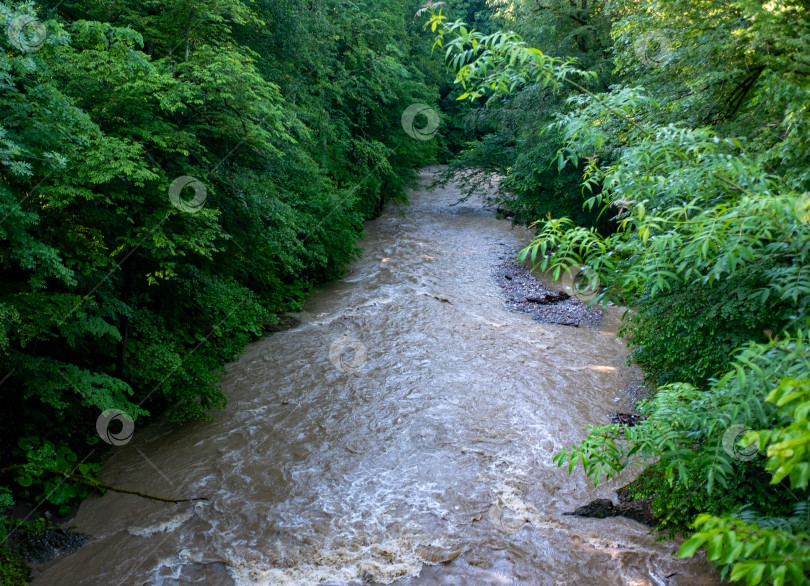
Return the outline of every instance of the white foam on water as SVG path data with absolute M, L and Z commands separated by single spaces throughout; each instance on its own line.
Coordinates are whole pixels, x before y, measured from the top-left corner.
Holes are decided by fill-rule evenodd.
M 148 537 L 158 533 L 162 533 L 175 530 L 194 516 L 194 509 L 190 507 L 188 509 L 177 514 L 169 519 L 156 524 L 144 527 L 130 527 L 126 530 L 132 535 L 142 537 Z
M 374 581 L 385 584 L 390 584 L 399 579 L 410 576 L 415 577 L 420 573 L 422 566 L 429 563 L 417 555 L 416 549 L 419 544 L 405 538 L 396 538 L 366 545 L 336 546 L 328 542 L 320 548 L 299 549 L 294 547 L 288 554 L 294 567 L 273 567 L 265 563 L 240 559 L 228 563 L 228 570 L 237 586 L 283 585 L 288 586 L 310 585 L 325 582 Z
M 354 276 L 341 279 L 341 282 L 350 283 L 355 283 L 360 282 L 364 280 L 372 278 L 378 274 L 380 270 L 377 270 L 370 273 L 361 273 Z

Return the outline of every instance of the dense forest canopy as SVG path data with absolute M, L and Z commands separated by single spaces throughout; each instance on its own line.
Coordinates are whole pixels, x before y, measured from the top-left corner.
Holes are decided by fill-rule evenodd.
M 640 461 L 648 467 L 633 487 L 637 496 L 653 496 L 657 522 L 664 535 L 692 532 L 680 553 L 691 556 L 703 546 L 726 577 L 750 583 L 804 583 L 810 569 L 810 339 L 810 129 L 810 3 L 802 0 L 463 0 L 429 3 L 398 0 L 375 5 L 347 0 L 73 1 L 1 2 L 0 123 L 0 375 L 2 462 L 0 515 L 21 501 L 63 514 L 98 485 L 97 474 L 104 445 L 95 430 L 100 413 L 126 413 L 122 429 L 165 413 L 176 423 L 201 418 L 227 402 L 216 383 L 223 365 L 302 302 L 316 285 L 338 277 L 358 254 L 363 223 L 394 198 L 402 201 L 415 167 L 448 161 L 450 172 L 465 168 L 469 194 L 491 174 L 504 177 L 494 204 L 538 233 L 522 257 L 557 276 L 575 266 L 599 294 L 595 300 L 629 307 L 623 332 L 656 395 L 642 406 L 643 424 L 593 427 L 582 444 L 557 455 L 573 471 L 579 462 L 596 482 Z M 402 127 L 403 113 L 416 104 L 441 110 L 441 132 L 417 137 Z M 11 583 L 24 574 L 13 551 L 1 546 L 3 579 Z M 0 535 L 20 530 L 16 521 L 4 518 Z M 420 106 L 422 127 L 440 119 Z
M 419 3 L 396 0 L 372 11 L 365 3 L 342 0 L 97 2 L 68 0 L 57 2 L 1 2 L 0 77 L 0 391 L 3 476 L 0 480 L 0 512 L 9 510 L 15 499 L 63 513 L 92 489 L 103 447 L 95 426 L 101 413 L 116 409 L 137 425 L 163 412 L 176 422 L 202 418 L 227 402 L 216 382 L 223 365 L 275 323 L 282 312 L 296 310 L 314 285 L 337 277 L 358 254 L 364 221 L 378 214 L 387 199 L 402 199 L 413 170 L 448 151 L 443 139 L 415 140 L 402 130 L 401 115 L 411 104 L 434 104 L 447 77 L 443 64 L 430 56 L 430 36 L 414 18 Z

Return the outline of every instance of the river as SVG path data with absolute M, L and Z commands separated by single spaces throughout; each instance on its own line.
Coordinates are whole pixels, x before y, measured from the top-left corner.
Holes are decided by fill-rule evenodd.
M 73 523 L 93 538 L 76 553 L 51 562 L 37 575 L 33 584 L 338 584 L 367 582 L 413 584 L 567 584 L 694 585 L 718 583 L 715 572 L 703 558 L 677 560 L 677 542 L 655 542 L 647 527 L 625 518 L 598 520 L 561 515 L 596 498 L 608 498 L 636 472 L 594 488 L 579 468 L 571 475 L 552 462 L 555 452 L 584 438 L 584 425 L 608 423 L 608 414 L 628 405 L 621 391 L 633 375 L 624 365 L 627 349 L 615 336 L 617 317 L 609 311 L 599 329 L 538 323 L 525 314 L 508 312 L 491 272 L 497 261 L 528 242 L 530 235 L 471 200 L 455 206 L 458 188 L 428 189 L 435 169 L 424 169 L 405 209 L 390 204 L 380 218 L 367 224 L 364 252 L 344 280 L 326 286 L 308 303 L 300 325 L 252 343 L 221 379 L 229 407 L 213 414 L 214 423 L 196 423 L 177 428 L 163 421 L 138 430 L 130 444 L 118 448 L 102 469 L 102 480 L 115 486 L 173 498 L 206 497 L 210 500 L 169 504 L 110 492 L 83 502 Z

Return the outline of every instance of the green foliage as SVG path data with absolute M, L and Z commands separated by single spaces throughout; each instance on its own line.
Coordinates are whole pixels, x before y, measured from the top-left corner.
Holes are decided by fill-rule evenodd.
M 474 139 L 465 141 L 463 150 L 450 163 L 452 170 L 475 168 L 486 174 L 497 173 L 503 177 L 499 191 L 492 199 L 492 204 L 511 213 L 515 222 L 528 224 L 549 214 L 555 217 L 568 216 L 581 225 L 599 226 L 600 230 L 608 230 L 608 221 L 599 221 L 595 212 L 583 208 L 581 194 L 581 172 L 570 166 L 559 173 L 555 156 L 562 145 L 562 134 L 557 130 L 548 131 L 547 127 L 566 106 L 565 98 L 571 88 L 550 88 L 541 81 L 518 84 L 509 95 L 500 95 L 487 103 L 487 108 L 464 114 L 464 128 Z M 537 5 L 530 3 L 495 3 L 499 9 L 490 17 L 491 22 L 467 20 L 476 31 L 492 33 L 494 25 L 516 31 L 529 43 L 542 40 L 544 53 L 553 57 L 574 59 L 579 65 L 601 72 L 596 87 L 605 88 L 612 82 L 609 32 L 610 24 L 600 0 L 570 3 L 566 0 L 555 0 Z M 467 194 L 481 194 L 481 177 L 467 173 Z M 461 91 L 450 93 L 458 97 Z
M 30 571 L 23 557 L 19 554 L 10 550 L 4 546 L 0 546 L 0 585 L 5 586 L 27 586 L 29 583 L 29 577 Z
M 731 279 L 720 280 L 714 287 L 677 286 L 667 295 L 646 296 L 639 299 L 634 311 L 626 319 L 621 331 L 633 346 L 632 359 L 643 368 L 649 380 L 656 386 L 681 381 L 703 388 L 711 376 L 729 369 L 734 350 L 752 340 L 767 340 L 767 332 L 778 328 L 780 324 L 785 323 L 792 310 L 789 303 L 776 303 L 750 294 L 767 286 L 768 282 L 765 273 L 768 264 L 758 263 L 746 266 Z
M 75 471 L 84 476 L 95 477 L 99 469 L 99 464 L 91 463 L 79 463 L 77 455 L 65 445 L 56 446 L 50 441 L 31 436 L 18 439 L 18 447 L 26 463 L 16 469 L 15 482 L 20 486 L 19 495 L 24 499 L 37 502 L 45 501 L 58 507 L 59 514 L 67 515 L 73 504 L 78 500 L 85 499 L 91 490 L 86 484 L 68 479 L 65 475 Z
M 807 545 L 810 539 L 807 501 L 798 504 L 796 514 L 780 523 L 780 528 L 773 528 L 773 518 L 757 523 L 747 523 L 742 519 L 727 515 L 717 517 L 706 514 L 699 515 L 694 522 L 695 534 L 680 547 L 679 557 L 691 557 L 700 547 L 705 545 L 708 559 L 721 566 L 721 575 L 732 581 L 745 581 L 746 585 L 766 582 L 780 586 L 784 584 L 803 584 L 810 564 L 810 551 Z
M 658 530 L 671 539 L 678 533 L 691 530 L 697 514 L 721 515 L 728 511 L 734 511 L 761 519 L 780 519 L 792 514 L 794 506 L 799 506 L 793 499 L 789 500 L 784 499 L 781 487 L 770 485 L 770 476 L 755 462 L 741 462 L 735 469 L 726 489 L 708 494 L 700 484 L 695 482 L 677 482 L 670 484 L 665 467 L 655 463 L 646 468 L 638 478 L 627 487 L 633 498 L 652 498 L 652 510 Z M 756 495 L 755 503 L 751 505 L 751 495 Z
M 777 415 L 786 425 L 760 431 L 756 438 L 759 445 L 768 446 L 768 459 L 767 470 L 773 473 L 773 483 L 777 483 L 788 477 L 792 487 L 806 488 L 810 479 L 810 469 L 808 447 L 810 443 L 810 421 L 807 416 L 810 411 L 810 380 L 803 378 L 786 377 L 779 380 L 779 385 L 768 394 L 767 401 L 779 407 Z
M 655 462 L 659 522 L 669 530 L 683 529 L 689 515 L 697 514 L 696 533 L 680 553 L 689 557 L 702 545 L 731 581 L 801 584 L 810 568 L 806 515 L 810 462 L 808 333 L 810 288 L 810 228 L 807 211 L 810 171 L 807 161 L 810 132 L 806 123 L 810 91 L 804 57 L 810 48 L 810 25 L 804 15 L 807 6 L 791 0 L 774 3 L 664 1 L 618 2 L 603 13 L 611 17 L 614 58 L 620 83 L 603 92 L 594 83 L 599 71 L 580 71 L 569 54 L 553 56 L 528 46 L 516 33 L 477 34 L 435 12 L 430 21 L 468 99 L 485 98 L 490 104 L 535 85 L 572 94 L 549 128 L 563 137 L 556 153 L 557 170 L 580 169 L 586 207 L 618 226 L 613 232 L 555 216 L 538 223 L 538 236 L 520 256 L 558 277 L 572 266 L 582 267 L 601 288 L 597 300 L 623 304 L 633 311 L 624 331 L 636 345 L 635 356 L 662 386 L 651 401 L 641 406 L 646 421 L 636 427 L 593 426 L 586 440 L 556 456 L 571 471 L 580 463 L 591 478 L 612 477 L 631 463 Z
M 592 428 L 589 436 L 579 445 L 563 451 L 555 457 L 559 465 L 568 464 L 570 471 L 579 461 L 596 483 L 602 475 L 613 477 L 635 460 L 656 461 L 658 480 L 636 492 L 641 496 L 657 495 L 655 509 L 660 527 L 674 531 L 684 529 L 688 518 L 700 512 L 718 520 L 730 512 L 748 508 L 767 520 L 782 518 L 781 505 L 807 501 L 810 477 L 806 447 L 810 440 L 806 414 L 810 408 L 810 357 L 807 334 L 766 344 L 752 344 L 737 355 L 730 371 L 703 392 L 685 383 L 666 384 L 642 410 L 647 418 L 643 425 L 632 427 L 608 426 Z M 723 558 L 726 565 L 734 561 L 732 575 L 737 575 L 752 562 L 767 564 L 767 575 L 775 575 L 780 565 L 773 557 L 774 548 L 795 552 L 807 572 L 807 533 L 795 534 L 779 524 L 767 532 L 770 545 L 758 554 L 755 548 L 741 557 Z M 789 488 L 782 483 L 783 479 L 789 480 Z
M 364 221 L 378 214 L 387 200 L 403 197 L 417 166 L 435 161 L 439 141 L 415 141 L 402 130 L 400 114 L 413 103 L 435 104 L 445 72 L 430 57 L 431 39 L 412 19 L 417 3 L 398 0 L 372 10 L 358 1 L 331 0 L 246 3 L 239 0 L 81 2 L 69 0 L 20 3 L 0 1 L 0 86 L 0 400 L 4 405 L 0 433 L 0 518 L 5 514 L 11 487 L 15 496 L 64 514 L 94 486 L 98 464 L 82 461 L 99 442 L 94 423 L 102 411 L 117 408 L 141 424 L 147 416 L 165 413 L 176 422 L 208 418 L 207 412 L 227 402 L 217 383 L 223 364 L 233 359 L 281 313 L 298 307 L 315 285 L 339 277 L 358 255 Z M 20 16 L 41 20 L 47 34 L 30 50 L 5 33 Z M 171 200 L 170 185 L 183 176 L 198 180 Z M 195 208 L 179 203 L 191 200 L 194 185 L 201 189 L 205 204 Z
M 748 457 L 741 458 L 733 443 L 729 445 L 728 430 L 736 424 L 755 431 L 747 440 L 761 450 L 767 450 L 768 466 L 783 473 L 771 479 L 775 485 L 790 473 L 792 488 L 805 490 L 810 478 L 804 474 L 805 466 L 796 466 L 800 461 L 785 462 L 783 435 L 795 433 L 794 410 L 801 404 L 803 386 L 795 382 L 810 379 L 810 357 L 807 334 L 800 332 L 797 336 L 762 344 L 752 343 L 736 355 L 731 369 L 722 377 L 711 382 L 708 389 L 700 390 L 686 383 L 674 383 L 661 387 L 653 399 L 641 405 L 641 411 L 648 417 L 643 425 L 628 427 L 614 425 L 594 428 L 590 437 L 582 445 L 564 451 L 557 456 L 558 464 L 569 462 L 569 468 L 581 461 L 587 473 L 598 481 L 602 474 L 613 477 L 636 457 L 646 460 L 657 459 L 669 482 L 701 483 L 710 494 L 718 486 L 725 487 L 741 461 L 748 461 Z M 780 410 L 774 402 L 787 400 Z M 770 391 L 788 388 L 787 392 Z

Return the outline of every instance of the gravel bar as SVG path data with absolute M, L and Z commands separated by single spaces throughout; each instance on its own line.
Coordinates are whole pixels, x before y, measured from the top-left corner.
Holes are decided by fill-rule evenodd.
M 596 307 L 588 309 L 586 304 L 574 297 L 570 297 L 561 290 L 548 288 L 532 275 L 526 266 L 516 263 L 514 259 L 517 252 L 499 252 L 493 271 L 493 276 L 506 300 L 507 309 L 511 311 L 527 313 L 540 322 L 578 327 L 582 325 L 594 328 L 598 326 L 602 317 L 602 311 Z

